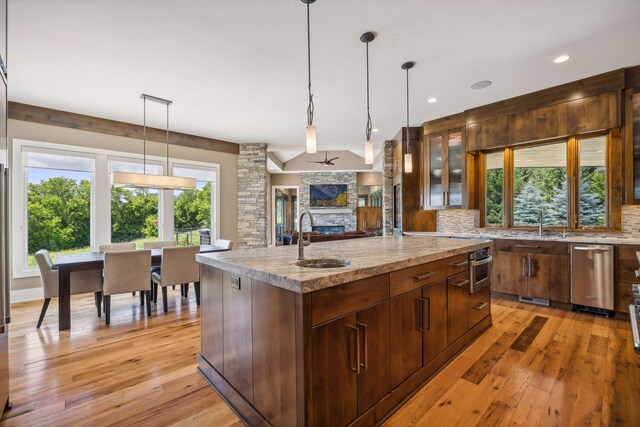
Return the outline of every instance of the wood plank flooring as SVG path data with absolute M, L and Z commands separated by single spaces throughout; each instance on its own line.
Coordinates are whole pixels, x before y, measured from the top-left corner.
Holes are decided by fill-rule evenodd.
M 109 425 L 161 426 L 168 425 L 239 426 L 243 424 L 196 371 L 196 357 L 199 350 L 199 314 L 192 292 L 189 300 L 181 299 L 177 291 L 169 291 L 170 311 L 166 316 L 154 306 L 152 318 L 147 319 L 138 305 L 138 298 L 127 295 L 117 296 L 112 303 L 112 325 L 108 327 L 96 316 L 92 297 L 74 297 L 72 304 L 72 331 L 57 332 L 57 304 L 53 301 L 41 330 L 34 329 L 42 302 L 14 304 L 10 338 L 11 396 L 14 408 L 5 414 L 0 425 L 13 426 L 34 425 L 38 426 Z M 386 421 L 385 426 L 474 425 L 490 426 L 505 425 L 609 425 L 640 426 L 640 357 L 633 352 L 628 321 L 494 299 L 492 307 L 494 325 Z

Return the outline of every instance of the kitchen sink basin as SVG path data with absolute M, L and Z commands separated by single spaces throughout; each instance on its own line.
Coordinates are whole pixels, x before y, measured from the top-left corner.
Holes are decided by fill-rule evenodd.
M 351 265 L 351 260 L 336 259 L 326 258 L 322 258 L 320 259 L 307 259 L 296 262 L 297 266 L 309 268 L 332 268 L 345 267 Z

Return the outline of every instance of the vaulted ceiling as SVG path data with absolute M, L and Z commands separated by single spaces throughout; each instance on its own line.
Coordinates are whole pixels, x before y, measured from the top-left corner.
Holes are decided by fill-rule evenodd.
M 299 0 L 106 0 L 9 0 L 9 94 L 10 100 L 141 124 L 143 103 L 138 97 L 143 92 L 172 99 L 171 130 L 239 142 L 265 142 L 285 161 L 303 152 L 306 121 L 306 6 Z M 313 86 L 319 150 L 351 150 L 361 154 L 366 121 L 365 98 L 365 48 L 359 37 L 364 31 L 374 31 L 378 37 L 370 44 L 372 116 L 377 150 L 405 124 L 405 75 L 399 65 L 410 59 L 418 63 L 411 73 L 411 125 L 481 105 L 623 67 L 640 64 L 640 0 L 538 0 L 534 1 L 492 0 L 318 0 L 311 6 Z M 164 110 L 149 111 L 151 125 L 164 127 Z M 494 83 L 487 89 L 472 91 L 469 85 L 486 78 Z M 554 64 L 552 58 L 567 53 L 572 59 L 562 64 Z M 438 97 L 438 103 L 427 104 L 428 97 Z

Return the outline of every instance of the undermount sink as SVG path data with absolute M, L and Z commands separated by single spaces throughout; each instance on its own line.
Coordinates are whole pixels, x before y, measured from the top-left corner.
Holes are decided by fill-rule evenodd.
M 297 266 L 311 268 L 332 268 L 345 267 L 351 265 L 351 260 L 336 259 L 324 258 L 319 259 L 307 259 L 295 262 Z

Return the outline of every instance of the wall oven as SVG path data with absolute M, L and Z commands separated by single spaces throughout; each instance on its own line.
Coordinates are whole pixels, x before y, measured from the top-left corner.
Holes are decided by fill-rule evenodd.
M 472 294 L 479 291 L 490 284 L 491 267 L 492 259 L 490 248 L 485 248 L 469 254 L 470 278 L 470 293 Z

